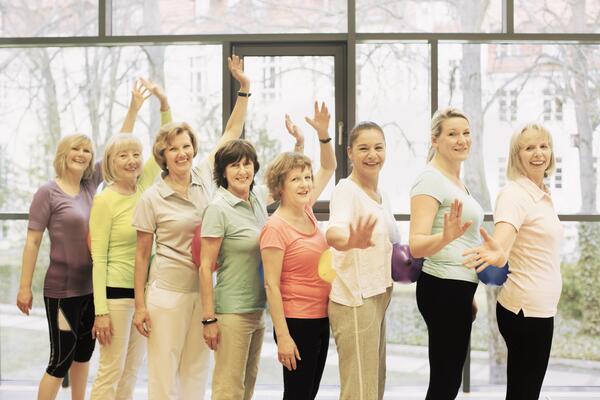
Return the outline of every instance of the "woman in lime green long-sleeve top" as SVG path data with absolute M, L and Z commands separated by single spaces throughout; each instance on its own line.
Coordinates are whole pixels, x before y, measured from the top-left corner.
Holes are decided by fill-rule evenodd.
M 95 316 L 93 334 L 101 344 L 99 368 L 91 393 L 91 399 L 111 400 L 132 399 L 137 371 L 143 359 L 146 345 L 143 336 L 139 334 L 132 323 L 135 309 L 134 300 L 134 270 L 136 243 L 136 232 L 131 223 L 136 205 L 144 190 L 150 187 L 160 172 L 160 168 L 152 156 L 142 167 L 142 147 L 140 141 L 132 135 L 115 135 L 107 144 L 102 163 L 102 171 L 107 188 L 95 197 L 90 214 L 90 230 L 93 264 L 93 280 Z M 167 98 L 160 87 L 148 81 L 140 80 L 134 87 L 128 119 L 132 126 L 143 101 L 153 94 L 159 99 L 161 106 L 161 125 L 172 121 Z

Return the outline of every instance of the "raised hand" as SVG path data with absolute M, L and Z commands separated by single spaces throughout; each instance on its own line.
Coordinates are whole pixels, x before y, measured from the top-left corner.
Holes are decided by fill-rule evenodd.
M 480 233 L 483 239 L 483 245 L 478 247 L 469 249 L 463 252 L 463 256 L 467 257 L 463 263 L 463 264 L 469 268 L 475 268 L 477 272 L 481 272 L 490 265 L 498 267 L 502 267 L 507 263 L 507 258 L 503 248 L 492 236 L 490 236 L 484 228 L 480 228 Z
M 326 105 L 323 101 L 321 105 L 320 109 L 317 101 L 315 101 L 314 106 L 314 113 L 313 118 L 305 117 L 305 121 L 312 127 L 315 129 L 320 139 L 328 139 L 328 131 L 330 119 L 330 114 Z
M 278 359 L 281 364 L 286 367 L 289 371 L 296 370 L 297 366 L 296 360 L 301 360 L 300 356 L 299 351 L 293 339 L 288 335 L 282 337 L 278 337 Z
M 142 309 L 136 309 L 134 316 L 134 324 L 139 333 L 144 336 L 148 337 L 151 331 L 151 320 L 148 311 L 144 308 Z
M 231 57 L 228 57 L 228 67 L 234 79 L 239 82 L 241 91 L 248 91 L 250 87 L 250 79 L 245 75 L 244 70 L 244 64 L 243 59 L 236 55 L 232 55 Z
M 168 100 L 166 94 L 161 86 L 149 80 L 143 78 L 139 78 L 144 88 L 146 89 L 160 101 L 161 107 L 161 111 L 165 111 L 168 110 Z
M 33 297 L 31 288 L 20 288 L 18 293 L 16 302 L 17 306 L 22 313 L 29 315 L 30 310 L 32 309 L 32 305 Z
M 304 135 L 288 114 L 285 114 L 285 125 L 288 132 L 296 141 L 294 151 L 302 153 L 304 149 Z
M 444 214 L 443 237 L 445 242 L 449 243 L 453 241 L 464 234 L 468 228 L 472 225 L 472 221 L 468 221 L 463 224 L 462 221 L 462 203 L 455 199 L 451 205 L 451 209 L 449 213 Z
M 132 94 L 130 104 L 130 108 L 137 112 L 141 107 L 145 101 L 153 94 L 143 82 L 143 79 L 137 79 L 134 84 L 131 94 Z
M 347 247 L 350 249 L 354 248 L 361 249 L 365 249 L 374 246 L 372 239 L 372 235 L 378 219 L 371 215 L 367 217 L 359 217 L 355 225 L 350 223 Z

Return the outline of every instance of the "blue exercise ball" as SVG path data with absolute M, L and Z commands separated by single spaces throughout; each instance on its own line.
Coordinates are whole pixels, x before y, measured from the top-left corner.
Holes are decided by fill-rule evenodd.
M 490 265 L 482 271 L 477 273 L 479 280 L 483 283 L 490 286 L 502 286 L 505 282 L 509 273 L 509 267 L 508 263 L 503 267 L 498 267 Z

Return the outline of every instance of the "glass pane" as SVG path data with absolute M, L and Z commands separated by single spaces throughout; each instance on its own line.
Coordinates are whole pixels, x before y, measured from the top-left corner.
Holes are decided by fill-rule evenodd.
M 39 37 L 94 36 L 98 34 L 98 1 L 83 0 L 39 1 L 3 0 L 0 5 L 0 37 Z
M 81 131 L 93 138 L 97 148 L 101 149 L 109 136 L 120 129 L 129 101 L 131 88 L 136 78 L 142 76 L 164 82 L 175 120 L 186 120 L 196 129 L 200 143 L 200 157 L 208 153 L 221 133 L 222 120 L 221 101 L 222 97 L 221 46 L 159 46 L 132 47 L 50 48 L 0 49 L 0 114 L 6 134 L 0 136 L 0 207 L 0 211 L 27 211 L 33 194 L 42 183 L 54 177 L 52 162 L 57 142 L 63 135 Z M 142 141 L 146 158 L 150 155 L 151 141 L 158 130 L 160 121 L 158 100 L 150 99 L 140 111 L 134 132 Z
M 530 44 L 441 44 L 439 50 L 439 73 L 440 107 L 451 105 L 463 108 L 470 118 L 474 144 L 464 172 L 467 182 L 488 212 L 498 191 L 506 182 L 506 165 L 509 141 L 513 132 L 525 122 L 537 122 L 547 127 L 553 136 L 557 170 L 546 182 L 551 190 L 555 207 L 559 213 L 598 213 L 600 193 L 599 177 L 600 143 L 599 128 L 600 114 L 598 86 L 594 83 L 599 78 L 597 66 L 600 61 L 600 46 Z
M 356 0 L 356 24 L 358 32 L 500 32 L 502 17 L 502 0 L 481 1 L 463 0 L 436 0 L 432 1 L 412 0 L 392 0 L 383 2 L 376 0 Z
M 335 33 L 347 31 L 347 0 L 337 0 L 300 2 L 292 0 L 269 1 L 259 0 L 172 0 L 167 3 L 156 0 L 113 0 L 113 27 L 115 35 L 166 34 L 172 35 L 189 34 L 275 33 L 307 33 L 328 32 Z
M 357 45 L 357 121 L 371 120 L 381 125 L 385 132 L 387 144 L 386 161 L 381 177 L 381 187 L 388 193 L 394 213 L 409 213 L 409 191 L 414 179 L 424 166 L 429 144 L 430 101 L 429 96 L 429 46 L 425 44 L 410 44 L 370 43 Z M 398 171 L 402 171 L 402 178 L 398 176 Z
M 314 172 L 318 169 L 320 146 L 316 133 L 304 120 L 305 116 L 312 117 L 314 112 L 314 101 L 325 101 L 331 116 L 329 131 L 331 136 L 335 137 L 334 129 L 336 118 L 334 84 L 334 56 L 286 56 L 262 57 L 246 56 L 244 60 L 245 71 L 253 78 L 252 87 L 253 96 L 248 111 L 248 120 L 245 131 L 246 137 L 255 144 L 262 167 L 259 172 L 257 181 L 261 182 L 268 162 L 282 151 L 293 151 L 295 139 L 287 133 L 284 122 L 284 115 L 288 113 L 304 134 L 305 140 L 305 154 L 311 158 Z M 319 199 L 329 200 L 331 191 L 334 185 L 333 177 Z
M 596 0 L 514 0 L 514 24 L 516 32 L 547 33 L 600 33 L 600 3 Z

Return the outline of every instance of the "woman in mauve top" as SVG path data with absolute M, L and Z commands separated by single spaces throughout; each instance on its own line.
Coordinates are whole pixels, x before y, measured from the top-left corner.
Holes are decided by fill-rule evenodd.
M 499 329 L 507 345 L 508 351 L 506 400 L 538 399 L 549 360 L 553 334 L 553 325 L 562 286 L 560 270 L 560 246 L 563 236 L 563 229 L 554 208 L 549 190 L 544 183 L 544 179 L 552 174 L 555 168 L 552 136 L 542 125 L 531 123 L 518 130 L 511 139 L 507 169 L 508 183 L 499 193 L 496 200 L 494 215 L 495 228 L 492 238 L 482 229 L 484 244 L 465 253 L 468 257 L 466 264 L 480 271 L 489 265 L 504 266 L 507 260 L 510 267 L 510 273 L 498 296 L 496 312 Z
M 32 279 L 44 231 L 48 230 L 50 241 L 50 261 L 44 282 L 44 301 L 49 328 L 50 346 L 50 360 L 39 386 L 38 399 L 55 399 L 63 379 L 70 369 L 72 400 L 84 399 L 87 381 L 89 364 L 95 345 L 92 329 L 95 319 L 92 290 L 92 260 L 87 242 L 89 217 L 93 199 L 98 186 L 102 181 L 101 169 L 94 162 L 93 143 L 87 135 L 73 134 L 62 138 L 58 143 L 54 163 L 56 178 L 41 186 L 35 194 L 30 207 L 28 230 L 23 255 L 20 288 L 17 297 L 17 307 L 27 315 L 32 307 L 33 297 L 31 287 Z M 142 102 L 132 101 L 121 131 L 130 133 Z
M 278 349 L 278 360 L 283 365 L 284 389 L 283 399 L 314 399 L 318 391 L 327 356 L 329 341 L 329 320 L 327 314 L 327 303 L 331 286 L 318 276 L 318 264 L 321 254 L 329 247 L 311 208 L 335 172 L 336 164 L 335 154 L 328 133 L 330 116 L 324 103 L 320 109 L 316 103 L 314 119 L 305 118 L 307 122 L 316 130 L 321 147 L 320 170 L 313 176 L 311 159 L 301 153 L 281 153 L 269 166 L 266 173 L 267 186 L 275 201 L 280 201 L 280 205 L 266 223 L 261 233 L 260 244 L 265 276 L 266 293 Z M 292 134 L 298 128 L 287 118 L 286 125 Z
M 142 193 L 151 186 L 160 172 L 160 168 L 153 157 L 148 158 L 142 169 L 142 143 L 132 135 L 119 134 L 112 137 L 106 145 L 101 167 L 106 188 L 94 198 L 90 216 L 90 230 L 93 271 L 94 303 L 96 316 L 93 331 L 100 344 L 99 366 L 90 396 L 92 400 L 132 399 L 137 373 L 144 356 L 146 344 L 144 339 L 133 326 L 134 304 L 134 266 L 136 243 L 136 232 L 131 223 L 134 211 Z M 141 79 L 134 88 L 133 96 L 136 101 L 141 101 L 153 94 L 160 100 L 161 125 L 172 121 L 168 101 L 161 88 L 151 82 Z

